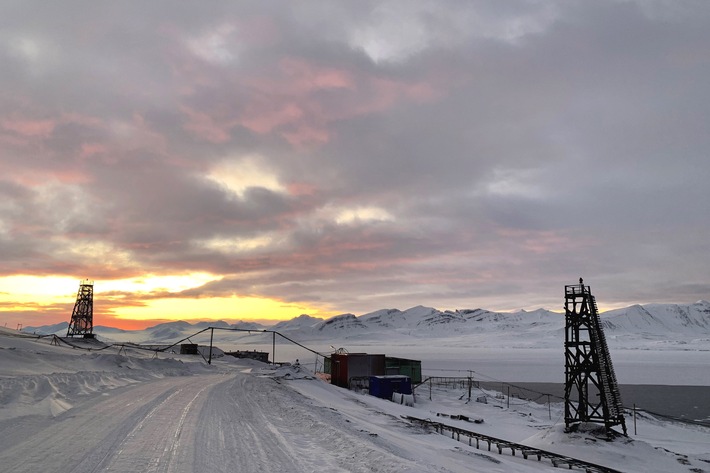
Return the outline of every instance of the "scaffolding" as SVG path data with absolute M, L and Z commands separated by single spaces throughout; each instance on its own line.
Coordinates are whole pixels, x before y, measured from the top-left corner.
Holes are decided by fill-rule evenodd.
M 588 422 L 602 423 L 609 432 L 613 427 L 620 425 L 625 436 L 626 428 L 621 397 L 608 348 L 601 324 L 595 299 L 581 277 L 578 285 L 565 285 L 565 317 L 566 321 L 565 342 L 565 423 L 568 430 L 579 423 Z
M 93 281 L 86 279 L 81 281 L 76 301 L 68 328 L 67 333 L 67 337 L 76 337 L 93 338 Z

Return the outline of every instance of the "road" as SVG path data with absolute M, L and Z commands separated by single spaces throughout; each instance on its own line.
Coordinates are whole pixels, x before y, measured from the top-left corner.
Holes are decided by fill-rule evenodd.
M 302 472 L 325 471 L 372 472 L 419 471 L 412 463 L 388 451 L 365 433 L 351 427 L 333 410 L 313 405 L 299 394 L 274 380 L 236 372 L 170 377 L 125 387 L 94 397 L 50 420 L 40 416 L 26 416 L 2 422 L 0 426 L 0 464 L 2 470 L 15 473 L 49 471 L 61 473 L 117 472 L 183 473 L 190 472 Z

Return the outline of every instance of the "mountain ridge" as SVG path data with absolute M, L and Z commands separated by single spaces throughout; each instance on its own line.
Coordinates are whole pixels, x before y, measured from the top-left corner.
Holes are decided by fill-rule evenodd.
M 211 326 L 222 328 L 244 330 L 272 330 L 303 339 L 352 338 L 386 338 L 387 334 L 418 338 L 433 338 L 450 336 L 454 334 L 503 334 L 538 333 L 558 336 L 564 329 L 564 315 L 541 308 L 532 311 L 498 312 L 481 309 L 440 310 L 419 305 L 403 311 L 398 309 L 382 309 L 357 316 L 351 313 L 340 314 L 324 320 L 303 314 L 286 321 L 279 322 L 271 326 L 250 322 L 239 322 L 232 324 L 222 321 L 204 321 L 193 323 L 180 320 L 158 324 L 140 331 L 133 331 L 101 326 L 95 326 L 95 333 L 110 339 L 116 335 L 135 336 L 146 342 L 160 343 L 180 339 Z M 621 309 L 606 311 L 600 317 L 605 330 L 610 336 L 633 335 L 661 338 L 684 337 L 702 335 L 710 336 L 710 302 L 702 300 L 692 304 L 637 304 Z M 68 324 L 62 323 L 39 327 L 27 327 L 22 330 L 28 332 L 63 335 Z

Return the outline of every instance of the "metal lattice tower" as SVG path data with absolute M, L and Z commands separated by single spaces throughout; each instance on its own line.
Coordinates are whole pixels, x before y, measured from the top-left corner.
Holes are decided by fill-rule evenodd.
M 93 281 L 86 279 L 81 281 L 75 305 L 72 314 L 67 333 L 67 337 L 81 336 L 88 338 L 93 338 Z
M 584 286 L 582 277 L 578 285 L 565 285 L 565 309 L 566 313 L 565 352 L 566 369 L 565 392 L 565 423 L 568 430 L 570 426 L 583 422 L 592 422 L 603 423 L 608 431 L 614 426 L 621 425 L 625 436 L 627 432 L 623 412 L 623 406 L 606 340 L 602 328 L 595 299 L 588 286 Z

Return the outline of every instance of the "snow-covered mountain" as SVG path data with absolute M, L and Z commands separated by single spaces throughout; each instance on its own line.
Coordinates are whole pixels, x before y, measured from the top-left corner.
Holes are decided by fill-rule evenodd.
M 495 312 L 482 309 L 446 311 L 420 306 L 406 310 L 384 309 L 356 317 L 351 314 L 343 314 L 328 319 L 312 327 L 317 332 L 352 334 L 395 332 L 416 336 L 428 337 L 456 333 L 539 333 L 558 334 L 565 326 L 564 314 L 541 309 L 531 311 Z M 710 302 L 700 301 L 690 305 L 670 304 L 637 305 L 605 312 L 600 315 L 605 331 L 613 335 L 646 335 L 651 334 L 666 337 L 677 335 L 710 335 Z
M 673 333 L 688 334 L 710 334 L 710 302 L 702 300 L 690 305 L 662 304 L 636 305 L 626 308 L 606 312 L 602 318 L 605 329 L 614 332 L 631 332 L 655 334 Z
M 357 332 L 367 331 L 369 327 L 353 314 L 348 313 L 335 316 L 321 322 L 314 327 L 315 330 L 324 333 L 332 334 L 342 332 L 352 333 Z
M 271 327 L 269 329 L 281 332 L 282 331 L 309 331 L 316 325 L 322 321 L 322 319 L 312 317 L 305 314 L 303 314 L 290 320 L 279 322 Z
M 564 317 L 560 314 L 541 309 L 531 312 L 524 311 L 509 313 L 493 312 L 481 309 L 469 310 L 442 311 L 429 307 L 417 306 L 403 311 L 392 309 L 383 309 L 357 317 L 352 314 L 342 314 L 323 321 L 314 327 L 314 331 L 331 335 L 357 334 L 360 338 L 364 334 L 398 333 L 415 337 L 449 336 L 456 333 L 469 333 L 541 330 L 554 331 L 564 326 Z
M 337 315 L 325 320 L 304 315 L 269 326 L 248 322 L 239 322 L 231 325 L 224 321 L 191 323 L 180 321 L 159 324 L 141 331 L 128 331 L 98 326 L 94 330 L 96 334 L 109 340 L 160 343 L 179 340 L 210 326 L 246 330 L 273 330 L 301 340 L 354 339 L 381 339 L 389 337 L 434 338 L 448 338 L 454 336 L 494 335 L 514 338 L 524 334 L 536 334 L 532 339 L 559 338 L 564 329 L 564 315 L 543 309 L 531 311 L 497 312 L 481 309 L 449 310 L 443 311 L 428 307 L 417 306 L 403 311 L 396 309 L 383 309 L 359 316 L 349 313 Z M 700 301 L 693 304 L 659 304 L 637 305 L 601 313 L 601 319 L 605 329 L 612 339 L 634 337 L 649 339 L 686 339 L 690 337 L 710 337 L 710 302 Z M 23 331 L 30 332 L 63 335 L 66 331 L 67 323 L 39 327 L 26 327 Z
M 185 338 L 209 327 L 245 330 L 262 330 L 270 327 L 254 322 L 239 322 L 232 324 L 222 321 L 208 321 L 198 322 L 193 324 L 185 321 L 175 321 L 158 324 L 142 330 L 127 330 L 104 326 L 94 326 L 93 332 L 101 339 L 106 341 L 148 343 L 162 343 L 173 342 Z M 54 335 L 63 336 L 67 334 L 68 322 L 64 322 L 56 324 L 34 327 L 30 326 L 22 328 L 22 332 L 44 335 Z M 322 319 L 313 319 L 319 321 Z
M 35 333 L 43 335 L 48 335 L 55 334 L 59 335 L 64 334 L 65 336 L 69 325 L 68 322 L 62 322 L 55 324 L 36 327 L 31 326 L 27 326 L 22 329 L 23 332 L 30 333 Z

